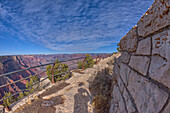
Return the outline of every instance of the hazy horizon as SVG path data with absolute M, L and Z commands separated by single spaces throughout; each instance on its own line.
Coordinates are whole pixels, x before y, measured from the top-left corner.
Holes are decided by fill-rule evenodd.
M 8 54 L 10 55 L 3 54 L 5 55 L 0 55 L 1 56 L 15 56 L 26 55 L 24 56 L 29 55 L 27 56 L 32 55 L 66 55 L 79 54 L 110 54 L 115 53 L 113 52 L 111 53 L 63 53 L 49 54 L 35 54 L 37 53 L 33 54 L 10 54 L 12 55 Z

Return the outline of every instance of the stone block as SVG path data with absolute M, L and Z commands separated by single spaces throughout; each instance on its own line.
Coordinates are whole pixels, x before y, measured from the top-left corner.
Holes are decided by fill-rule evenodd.
M 123 93 L 124 87 L 123 81 L 119 78 L 121 77 L 117 77 L 118 79 L 118 85 L 121 93 Z
M 150 61 L 150 59 L 146 56 L 131 56 L 130 63 L 129 61 L 129 66 L 133 68 L 137 71 L 143 75 L 146 75 L 147 73 Z
M 123 81 L 127 87 L 128 84 L 129 76 L 129 74 L 131 70 L 128 66 L 122 63 L 121 62 L 120 73 L 121 78 L 122 77 Z
M 120 113 L 118 112 L 123 113 L 128 113 L 126 112 L 125 103 L 124 104 L 123 100 L 119 87 L 115 85 L 113 90 L 112 97 L 113 95 L 113 100 L 111 104 L 112 105 L 110 109 L 110 112 L 113 113 L 117 113 L 115 112 Z
M 121 61 L 121 56 L 117 58 L 115 56 L 114 60 L 120 67 Z
M 120 41 L 120 48 L 123 50 L 131 52 L 135 51 L 137 47 L 137 34 L 136 29 L 137 31 L 136 27 L 137 26 L 134 27 L 123 37 L 122 38 Z
M 163 106 L 166 102 L 168 98 L 168 94 L 162 90 L 157 87 L 157 86 L 150 82 L 145 78 L 137 74 L 136 72 L 132 71 L 131 72 L 129 78 L 129 82 L 128 89 L 133 97 L 136 104 L 137 108 L 139 112 L 140 113 L 157 113 L 161 110 Z
M 118 77 L 120 74 L 120 69 L 117 63 L 114 64 L 113 73 L 115 73 Z
M 169 0 L 156 0 L 143 16 L 141 18 L 138 22 L 137 24 L 138 28 L 138 35 L 144 37 L 145 37 L 150 34 L 154 33 L 155 31 L 159 31 L 158 30 L 167 26 L 170 25 L 170 17 L 169 6 L 170 8 L 169 4 Z
M 166 30 L 164 31 L 163 31 L 153 36 L 152 39 L 153 44 L 152 47 L 153 47 L 152 54 L 153 55 L 157 54 L 167 59 L 167 60 L 170 60 L 170 56 L 169 56 L 170 50 L 170 30 Z M 169 59 L 167 58 L 169 57 Z
M 137 49 L 136 54 L 145 55 L 150 55 L 151 53 L 151 38 L 149 37 L 145 39 L 138 42 L 138 46 Z
M 168 62 L 164 59 L 161 57 L 157 55 L 156 56 L 152 56 L 151 62 L 149 70 L 149 76 L 153 79 L 159 82 L 160 82 L 170 88 L 170 64 L 168 64 Z
M 156 34 L 152 37 L 153 47 L 152 53 L 153 57 L 151 63 L 150 69 L 149 72 L 149 76 L 157 81 L 162 83 L 168 87 L 170 88 L 170 75 L 169 77 L 170 73 L 170 30 L 166 30 L 161 32 L 157 34 Z
M 136 113 L 136 111 L 133 105 L 131 100 L 130 99 L 130 95 L 129 97 L 128 93 L 126 89 L 124 89 L 123 94 L 123 96 L 125 100 L 128 113 Z
M 121 57 L 121 61 L 125 63 L 128 63 L 130 58 L 130 54 L 124 51 L 123 53 L 122 51 Z

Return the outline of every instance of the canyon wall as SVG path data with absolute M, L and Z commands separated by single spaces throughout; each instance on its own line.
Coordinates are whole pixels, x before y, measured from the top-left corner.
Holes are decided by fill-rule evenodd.
M 23 61 L 21 56 L 1 56 L 0 59 L 0 74 L 1 74 L 17 70 L 27 68 L 25 67 L 29 67 L 29 64 L 26 65 Z M 34 74 L 36 70 L 34 69 L 30 70 L 29 70 L 21 72 L 14 74 L 13 74 L 3 77 L 0 78 L 0 85 L 2 85 L 13 82 L 14 81 L 27 77 L 32 74 Z M 4 95 L 4 91 L 6 92 L 10 92 L 9 91 L 13 93 L 16 91 L 21 91 L 19 90 L 25 88 L 26 80 L 23 80 L 23 81 L 13 84 L 12 85 L 1 88 L 0 89 L 0 97 L 1 99 Z
M 120 41 L 120 46 L 122 53 L 119 58 L 115 59 L 114 68 L 114 72 L 112 98 L 111 102 L 110 113 L 170 113 L 170 53 L 170 15 L 169 11 L 170 7 L 170 0 L 156 0 L 143 16 L 141 18 L 138 22 L 137 25 L 132 28 Z

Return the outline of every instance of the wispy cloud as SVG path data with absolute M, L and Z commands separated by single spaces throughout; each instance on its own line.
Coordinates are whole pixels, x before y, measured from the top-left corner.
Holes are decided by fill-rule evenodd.
M 4 38 L 4 36 L 9 34 L 11 35 L 6 37 L 9 38 L 17 37 L 21 40 L 31 41 L 38 44 L 54 50 L 61 51 L 69 51 L 73 52 L 88 51 L 96 49 L 100 47 L 107 46 L 119 42 L 120 38 L 128 32 L 133 25 L 135 25 L 142 15 L 147 9 L 151 4 L 153 0 L 147 1 L 149 0 L 111 0 L 113 1 L 107 0 L 11 0 L 5 0 L 0 3 L 0 38 Z

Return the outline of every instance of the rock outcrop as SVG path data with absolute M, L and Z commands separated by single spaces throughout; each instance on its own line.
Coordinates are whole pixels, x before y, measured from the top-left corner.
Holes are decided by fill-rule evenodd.
M 170 0 L 156 0 L 148 10 L 137 23 L 137 26 L 133 27 L 120 41 L 120 45 L 122 52 L 121 56 L 115 60 L 114 67 L 114 75 L 112 97 L 111 105 L 110 109 L 110 113 L 170 113 L 170 15 L 169 11 L 170 7 Z

